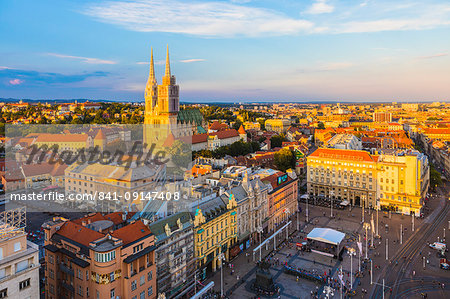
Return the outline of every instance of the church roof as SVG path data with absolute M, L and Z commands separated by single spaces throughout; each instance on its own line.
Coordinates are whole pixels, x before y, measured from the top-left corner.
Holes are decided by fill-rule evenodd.
M 198 125 L 197 128 L 198 135 L 199 134 L 203 134 L 208 132 L 202 127 L 203 126 Z
M 241 134 L 246 134 L 246 133 L 242 125 L 241 125 L 238 131 L 240 135 Z
M 201 113 L 198 109 L 183 109 L 185 110 L 181 110 L 178 112 L 177 119 L 178 123 L 193 123 L 197 125 L 197 126 L 201 126 L 203 121 L 203 117 Z

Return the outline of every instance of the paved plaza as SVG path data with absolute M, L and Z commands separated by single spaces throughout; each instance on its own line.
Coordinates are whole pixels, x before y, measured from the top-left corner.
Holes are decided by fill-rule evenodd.
M 378 211 L 378 233 L 381 237 L 376 239 L 376 228 L 373 234 L 373 246 L 371 246 L 372 238 L 372 230 L 368 228 L 367 253 L 368 260 L 365 260 L 366 248 L 365 229 L 363 225 L 361 208 L 334 209 L 332 218 L 330 208 L 309 205 L 309 218 L 307 223 L 305 218 L 306 204 L 301 202 L 302 213 L 298 216 L 294 215 L 291 220 L 288 243 L 284 231 L 277 238 L 275 251 L 273 241 L 268 242 L 261 250 L 262 258 L 271 263 L 270 272 L 276 285 L 280 288 L 280 292 L 271 298 L 312 298 L 311 292 L 319 294 L 324 299 L 324 288 L 326 284 L 316 282 L 284 273 L 283 263 L 292 267 L 304 269 L 329 277 L 328 282 L 334 289 L 334 298 L 340 298 L 340 282 L 338 275 L 342 267 L 344 283 L 350 284 L 350 271 L 353 271 L 353 288 L 356 292 L 357 298 L 370 298 L 370 291 L 366 294 L 362 289 L 369 290 L 374 286 L 370 284 L 372 267 L 372 279 L 374 283 L 381 282 L 382 269 L 391 262 L 392 258 L 421 226 L 427 219 L 416 218 L 412 220 L 410 216 Z M 253 249 L 260 243 L 256 243 L 229 263 L 233 266 L 233 274 L 229 264 L 224 264 L 223 273 L 223 293 L 230 298 L 257 298 L 257 294 L 250 289 L 255 279 L 259 250 L 253 255 Z M 352 259 L 345 249 L 342 261 L 315 253 L 298 250 L 295 244 L 304 241 L 307 234 L 315 227 L 331 228 L 344 232 L 346 236 L 342 243 L 346 248 L 354 248 L 357 254 Z M 376 211 L 366 210 L 364 216 L 364 223 L 371 223 L 372 216 L 376 227 Z M 220 292 L 221 285 L 220 271 L 217 271 L 212 278 L 215 283 L 215 291 Z M 435 259 L 430 257 L 433 261 L 426 271 L 438 271 L 438 265 Z M 359 264 L 359 251 L 357 243 L 359 237 L 362 243 L 363 251 Z M 436 199 L 431 208 L 439 205 L 440 200 Z M 389 286 L 385 287 L 385 294 L 389 295 Z M 360 275 L 356 275 L 360 267 L 362 271 Z M 297 232 L 297 224 L 301 230 Z M 401 228 L 403 234 L 400 238 Z

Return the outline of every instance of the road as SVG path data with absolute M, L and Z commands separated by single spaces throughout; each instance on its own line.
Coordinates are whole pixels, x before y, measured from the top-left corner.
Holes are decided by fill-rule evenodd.
M 427 243 L 437 239 L 429 239 L 447 225 L 450 208 L 447 198 L 447 190 L 441 187 L 438 192 L 441 199 L 441 204 L 440 209 L 436 210 L 416 231 L 414 235 L 408 240 L 384 268 L 378 278 L 378 283 L 373 290 L 371 298 L 383 298 L 382 278 L 385 282 L 385 298 L 408 298 L 414 295 L 418 296 L 422 293 L 434 292 L 430 298 L 446 298 L 450 290 L 450 276 L 449 272 L 438 269 L 432 273 L 433 277 L 425 276 L 420 276 L 419 271 L 423 270 L 421 265 L 424 253 L 424 257 L 427 250 Z M 442 289 L 440 283 L 444 283 L 445 287 Z

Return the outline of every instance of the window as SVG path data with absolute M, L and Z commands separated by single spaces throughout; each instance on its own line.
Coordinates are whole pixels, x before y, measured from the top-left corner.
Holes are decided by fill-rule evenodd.
M 49 271 L 49 277 L 53 279 L 54 277 L 54 272 L 51 268 Z
M 19 290 L 21 290 L 28 287 L 29 285 L 30 287 L 30 277 L 29 279 L 22 281 L 19 283 Z
M 147 277 L 148 281 L 151 281 L 152 279 L 152 270 L 148 272 Z
M 136 290 L 137 286 L 136 280 L 132 281 L 131 285 L 131 289 L 132 291 Z
M 14 252 L 16 252 L 20 250 L 21 248 L 21 243 L 20 242 L 16 242 L 14 245 Z
M 115 289 L 111 289 L 110 292 L 110 298 L 113 299 L 115 298 Z
M 23 260 L 25 261 L 22 261 L 16 264 L 16 273 L 20 272 L 21 271 L 26 270 L 29 266 L 28 260 Z
M 115 259 L 116 256 L 115 251 L 110 251 L 112 252 L 104 253 L 95 253 L 94 259 L 96 260 L 94 261 L 105 263 L 103 262 L 108 262 Z
M 148 289 L 148 296 L 151 296 L 153 293 L 153 288 L 151 285 Z
M 145 291 L 142 291 L 140 294 L 140 299 L 145 299 Z
M 79 268 L 77 272 L 77 277 L 82 280 L 83 278 L 83 273 Z
M 133 253 L 136 253 L 142 250 L 143 248 L 143 244 L 140 244 L 134 247 L 133 248 Z
M 86 291 L 86 296 L 89 297 L 89 289 L 87 286 Z
M 0 260 L 3 259 L 3 248 L 0 248 Z
M 54 259 L 53 255 L 49 254 L 48 255 L 48 260 L 50 264 L 53 264 L 54 263 Z
M 145 276 L 141 276 L 140 279 L 140 286 L 142 286 L 145 282 Z
M 115 278 L 114 272 L 111 272 L 110 275 L 110 282 L 112 282 L 116 279 Z
M 83 293 L 82 286 L 79 285 L 77 289 L 77 294 L 81 296 L 83 296 Z

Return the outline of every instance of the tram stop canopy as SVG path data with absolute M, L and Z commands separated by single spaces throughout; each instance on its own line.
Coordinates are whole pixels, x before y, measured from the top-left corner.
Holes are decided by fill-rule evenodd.
M 313 252 L 329 256 L 337 257 L 340 256 L 342 250 L 341 241 L 345 238 L 345 234 L 341 232 L 328 228 L 314 228 L 307 236 L 308 244 Z

